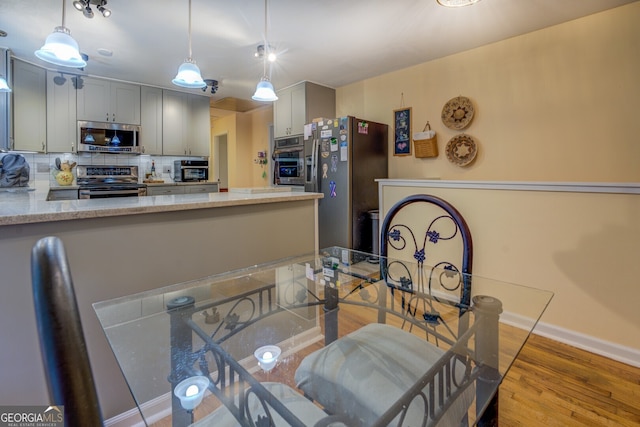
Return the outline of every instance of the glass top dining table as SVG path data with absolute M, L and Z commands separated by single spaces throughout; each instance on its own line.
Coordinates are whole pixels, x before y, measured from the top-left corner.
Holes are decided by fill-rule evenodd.
M 315 252 L 93 304 L 94 308 L 125 379 L 146 425 L 163 426 L 259 426 L 282 425 L 306 426 L 433 425 L 492 425 L 498 419 L 498 387 L 552 298 L 551 292 L 477 276 L 465 276 L 456 271 L 431 269 L 408 260 L 397 260 L 334 246 Z

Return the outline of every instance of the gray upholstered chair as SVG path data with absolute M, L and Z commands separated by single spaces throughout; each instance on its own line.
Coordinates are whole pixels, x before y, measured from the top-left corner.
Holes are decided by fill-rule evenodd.
M 64 405 L 65 426 L 102 426 L 103 422 L 77 304 L 72 280 L 64 248 L 61 240 L 55 237 L 46 237 L 39 240 L 32 249 L 31 267 L 34 304 L 40 344 L 49 393 L 52 405 Z

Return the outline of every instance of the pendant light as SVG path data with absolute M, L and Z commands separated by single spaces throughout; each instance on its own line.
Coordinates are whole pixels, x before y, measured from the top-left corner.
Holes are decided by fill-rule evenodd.
M 263 56 L 263 76 L 260 81 L 257 85 L 256 90 L 252 98 L 253 100 L 260 101 L 276 101 L 278 98 L 275 93 L 274 88 L 272 84 L 267 76 L 266 69 L 267 62 L 268 52 Z M 267 21 L 268 13 L 267 0 L 265 0 L 265 40 L 264 47 L 265 45 L 267 50 L 269 46 L 268 39 L 268 28 Z
M 11 92 L 11 88 L 9 87 L 7 82 L 5 78 L 1 75 L 0 76 L 0 93 L 7 92 Z
M 207 86 L 202 77 L 199 69 L 192 57 L 191 34 L 191 0 L 189 0 L 189 16 L 188 33 L 189 55 L 183 64 L 179 68 L 177 75 L 172 81 L 172 83 L 178 86 L 186 88 L 203 88 Z
M 39 50 L 35 51 L 35 55 L 42 60 L 56 65 L 77 68 L 84 68 L 87 64 L 80 54 L 77 42 L 71 37 L 70 32 L 65 26 L 65 0 L 62 0 L 62 25 L 55 28 L 53 32 L 48 36 L 43 46 Z
M 437 2 L 441 5 L 445 7 L 454 8 L 468 6 L 476 3 L 480 1 L 481 0 L 437 0 Z

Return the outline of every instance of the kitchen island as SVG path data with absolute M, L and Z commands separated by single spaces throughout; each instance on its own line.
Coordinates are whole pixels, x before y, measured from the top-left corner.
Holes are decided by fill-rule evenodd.
M 31 289 L 30 257 L 32 247 L 39 238 L 50 235 L 60 236 L 66 248 L 104 417 L 108 419 L 136 407 L 90 305 L 95 302 L 206 276 L 315 250 L 317 245 L 317 200 L 323 195 L 312 193 L 218 193 L 81 200 L 46 201 L 46 192 L 0 193 L 0 264 L 2 295 L 0 306 L 0 340 L 5 343 L 0 350 L 1 369 L 0 400 L 5 405 L 49 404 L 39 349 Z

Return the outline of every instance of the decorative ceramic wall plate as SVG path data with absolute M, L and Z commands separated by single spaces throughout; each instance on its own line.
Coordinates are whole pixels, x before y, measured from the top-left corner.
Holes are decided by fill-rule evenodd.
M 474 108 L 471 102 L 467 97 L 459 96 L 450 100 L 444 105 L 441 116 L 444 124 L 449 128 L 455 130 L 461 130 L 466 128 L 472 121 L 474 113 Z
M 472 162 L 476 156 L 478 149 L 477 145 L 473 138 L 465 134 L 460 134 L 450 139 L 447 144 L 445 150 L 448 160 L 454 164 L 460 166 L 465 166 Z

